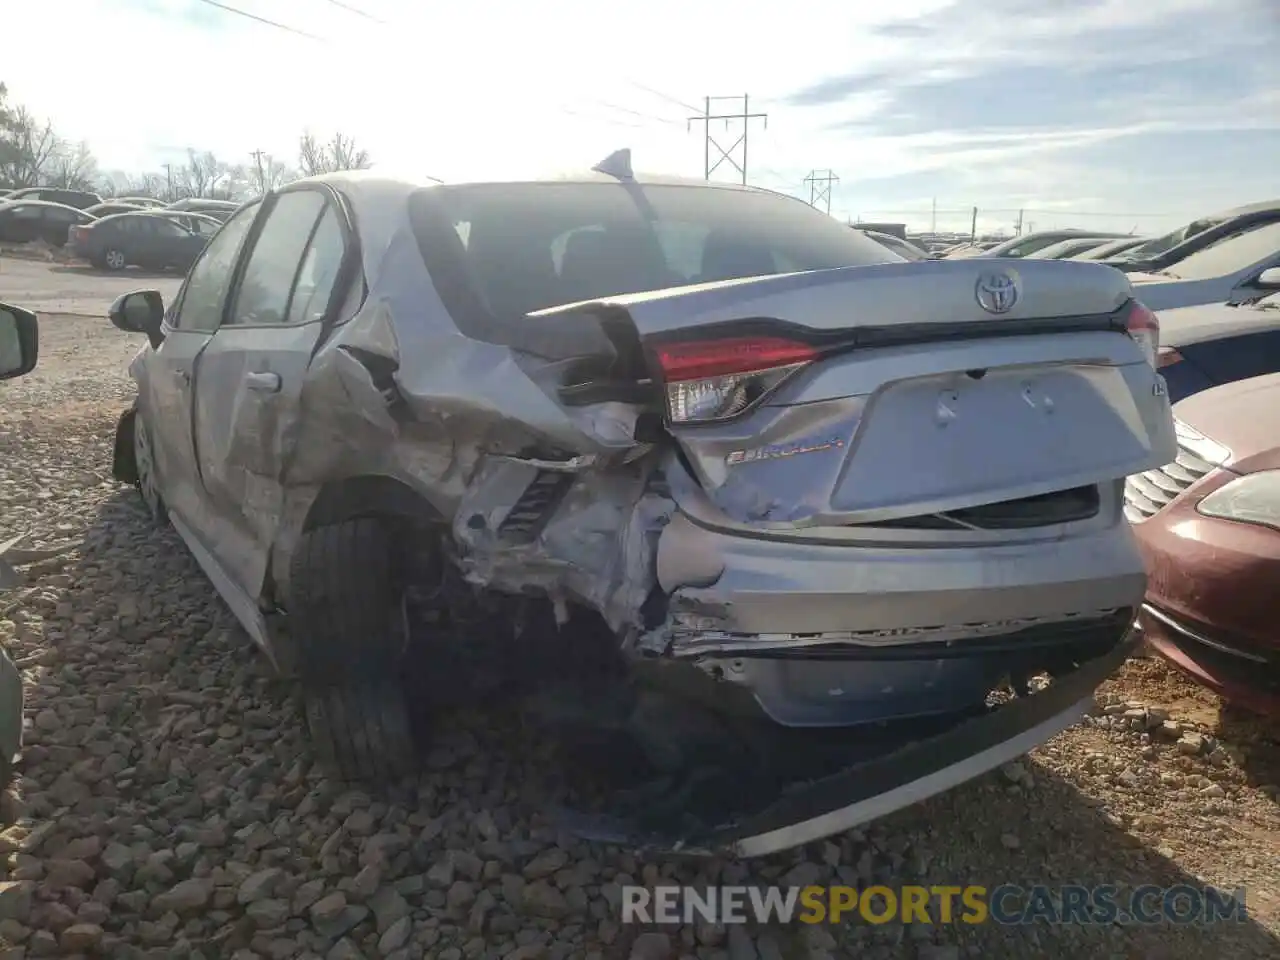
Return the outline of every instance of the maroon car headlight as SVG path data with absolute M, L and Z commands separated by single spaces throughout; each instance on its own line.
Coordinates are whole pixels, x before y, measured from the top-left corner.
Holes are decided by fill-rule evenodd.
M 1195 508 L 1204 516 L 1264 526 L 1280 531 L 1280 470 L 1266 470 L 1233 479 L 1204 497 Z

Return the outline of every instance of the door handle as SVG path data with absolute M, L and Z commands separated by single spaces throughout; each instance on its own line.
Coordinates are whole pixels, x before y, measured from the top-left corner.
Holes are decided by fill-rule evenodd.
M 274 393 L 279 391 L 281 386 L 281 379 L 278 373 L 271 372 L 256 372 L 246 374 L 244 380 L 248 389 L 260 392 Z

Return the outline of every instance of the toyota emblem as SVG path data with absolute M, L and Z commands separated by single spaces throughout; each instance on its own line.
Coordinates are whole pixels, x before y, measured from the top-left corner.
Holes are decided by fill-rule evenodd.
M 985 272 L 978 278 L 975 289 L 975 294 L 978 305 L 987 312 L 993 314 L 1003 314 L 1009 312 L 1019 301 L 1019 287 L 1015 275 L 1001 271 Z

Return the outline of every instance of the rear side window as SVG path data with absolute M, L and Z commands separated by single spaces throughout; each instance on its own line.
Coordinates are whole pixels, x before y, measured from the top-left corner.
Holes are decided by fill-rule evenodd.
M 533 311 L 582 300 L 704 282 L 781 273 L 902 261 L 901 257 L 803 202 L 774 194 L 697 185 L 544 182 L 433 187 L 418 191 L 409 200 L 410 215 L 422 256 L 449 311 L 464 332 L 482 340 Z
M 306 251 L 289 307 L 288 323 L 312 322 L 323 319 L 337 281 L 345 250 L 345 242 L 338 214 L 332 205 L 328 205 Z
M 325 195 L 313 189 L 282 192 L 272 207 L 253 247 L 228 319 L 229 324 L 282 324 L 287 320 L 290 294 L 317 221 L 325 207 Z

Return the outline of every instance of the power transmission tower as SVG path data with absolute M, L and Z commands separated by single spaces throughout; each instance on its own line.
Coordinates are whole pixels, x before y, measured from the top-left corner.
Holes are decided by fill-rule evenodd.
M 814 170 L 802 181 L 810 185 L 810 205 L 816 207 L 821 202 L 825 201 L 825 210 L 830 215 L 832 185 L 839 182 L 839 178 L 832 170 L 828 169 L 824 172 Z
M 726 160 L 741 174 L 743 185 L 747 183 L 748 136 L 750 119 L 762 119 L 767 130 L 767 113 L 750 113 L 749 108 L 749 95 L 743 94 L 740 98 L 736 96 L 704 97 L 704 115 L 687 118 L 690 129 L 693 122 L 704 122 L 704 177 L 709 181 L 713 172 Z M 726 149 L 712 137 L 710 125 L 711 120 L 724 120 L 726 130 L 735 119 L 742 122 L 742 132 L 736 141 Z M 742 100 L 742 113 L 712 114 L 712 101 Z M 712 145 L 720 155 L 713 164 L 711 158 Z M 741 145 L 741 164 L 734 157 L 734 153 Z

